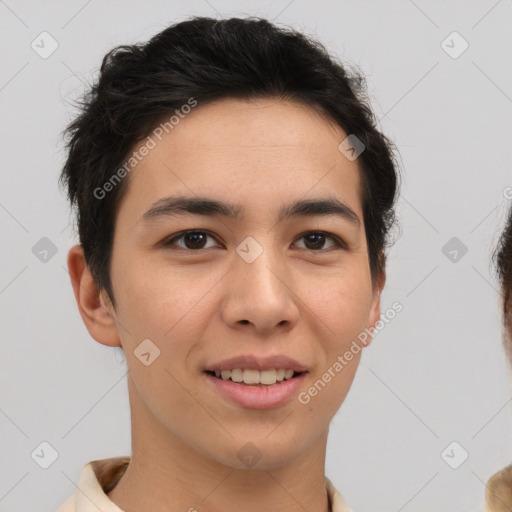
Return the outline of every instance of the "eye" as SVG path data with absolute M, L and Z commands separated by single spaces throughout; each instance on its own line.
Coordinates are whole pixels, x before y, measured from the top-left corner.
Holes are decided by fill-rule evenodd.
M 188 250 L 198 250 L 210 248 L 205 246 L 207 238 L 211 238 L 214 239 L 213 236 L 204 231 L 195 230 L 190 230 L 178 234 L 167 240 L 162 244 L 165 246 L 169 246 L 176 245 L 175 242 L 179 240 L 183 240 L 184 245 L 178 245 L 178 247 Z
M 210 248 L 206 244 L 208 238 L 216 239 L 206 231 L 194 230 L 188 230 L 175 235 L 163 242 L 163 247 L 174 246 L 187 250 L 197 251 Z M 346 250 L 346 244 L 336 236 L 326 232 L 320 231 L 311 231 L 301 235 L 299 239 L 305 239 L 305 247 L 299 247 L 316 252 L 325 252 L 328 248 L 323 247 L 329 238 L 333 243 L 330 248 L 338 247 Z M 182 244 L 178 244 L 177 241 L 182 241 Z
M 326 232 L 320 231 L 310 231 L 312 232 L 305 233 L 301 235 L 300 239 L 304 239 L 309 246 L 304 247 L 307 249 L 318 252 L 322 252 L 322 246 L 325 244 L 326 239 L 330 239 L 334 241 L 334 247 L 346 248 L 346 244 L 337 237 Z M 325 251 L 324 247 L 323 251 Z

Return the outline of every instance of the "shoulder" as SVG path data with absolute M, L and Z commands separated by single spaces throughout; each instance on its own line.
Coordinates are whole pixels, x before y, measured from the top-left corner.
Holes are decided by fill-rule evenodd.
M 485 512 L 503 512 L 512 510 L 512 465 L 509 465 L 491 477 L 486 486 L 486 505 Z
M 330 480 L 326 477 L 326 488 L 329 496 L 330 508 L 331 512 L 353 512 L 348 506 L 340 493 L 334 486 Z
M 73 495 L 68 498 L 58 510 L 57 512 L 93 512 L 97 510 L 104 512 L 123 512 L 108 498 L 107 493 L 114 488 L 126 470 L 131 460 L 131 456 L 124 456 L 105 459 L 94 460 L 88 463 L 83 466 L 78 485 Z M 92 502 L 94 511 L 90 508 Z

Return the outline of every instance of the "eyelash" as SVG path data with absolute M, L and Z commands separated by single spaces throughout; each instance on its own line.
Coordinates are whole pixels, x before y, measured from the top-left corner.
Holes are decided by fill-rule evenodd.
M 163 247 L 169 247 L 173 245 L 176 241 L 184 238 L 187 234 L 196 233 L 200 233 L 205 234 L 210 237 L 216 239 L 213 235 L 207 231 L 203 230 L 188 230 L 177 234 L 168 239 L 163 242 Z M 336 236 L 330 233 L 325 231 L 313 230 L 314 231 L 309 231 L 302 234 L 297 238 L 300 239 L 312 234 L 322 234 L 327 236 L 325 237 L 333 240 L 338 249 L 347 249 L 346 244 L 340 239 Z M 209 249 L 207 248 L 195 249 L 191 249 L 184 247 L 177 247 L 180 249 L 191 252 L 199 252 Z M 315 249 L 304 249 L 314 253 L 319 253 L 326 252 L 333 249 L 320 249 L 316 250 Z

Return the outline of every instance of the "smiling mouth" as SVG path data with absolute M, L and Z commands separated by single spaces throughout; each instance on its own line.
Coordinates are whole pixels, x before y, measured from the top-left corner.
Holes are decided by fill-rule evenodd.
M 262 371 L 251 369 L 234 369 L 232 370 L 225 370 L 219 371 L 207 370 L 206 373 L 220 380 L 226 380 L 238 384 L 253 387 L 267 387 L 275 385 L 279 385 L 283 382 L 297 377 L 307 372 L 297 372 L 291 369 L 278 369 L 262 370 Z

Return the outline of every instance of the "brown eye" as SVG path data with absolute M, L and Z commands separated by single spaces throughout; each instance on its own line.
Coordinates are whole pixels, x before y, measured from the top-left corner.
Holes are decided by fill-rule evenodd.
M 208 238 L 214 238 L 207 233 L 203 231 L 186 231 L 164 242 L 164 246 L 170 246 L 175 245 L 181 248 L 191 250 L 199 250 L 204 249 L 210 247 L 205 247 Z M 177 244 L 175 243 L 180 240 L 184 242 L 181 244 Z
M 302 235 L 301 238 L 305 240 L 305 248 L 314 251 L 318 252 L 326 250 L 324 246 L 326 242 L 326 240 L 330 239 L 334 241 L 334 245 L 331 246 L 343 248 L 343 244 L 334 236 L 322 231 L 318 231 L 314 232 L 310 232 Z
M 193 232 L 184 235 L 183 239 L 185 244 L 187 248 L 196 249 L 203 249 L 206 242 L 207 236 L 203 233 Z

